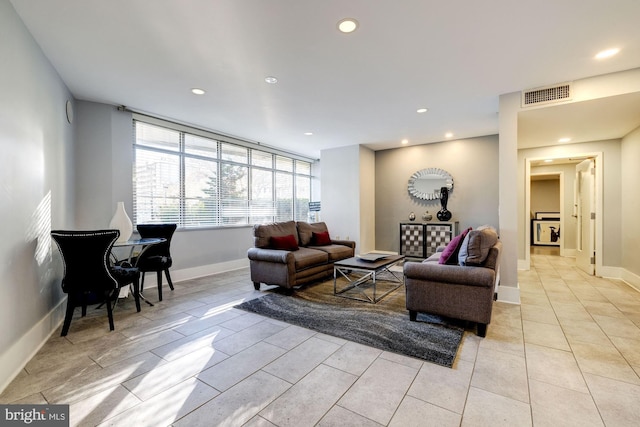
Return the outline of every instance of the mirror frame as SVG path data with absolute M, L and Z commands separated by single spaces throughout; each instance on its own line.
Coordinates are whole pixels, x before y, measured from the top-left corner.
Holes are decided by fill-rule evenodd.
M 408 181 L 408 190 L 411 195 L 417 198 L 425 200 L 435 200 L 441 198 L 440 192 L 429 192 L 431 193 L 424 192 L 415 187 L 417 181 L 429 179 L 430 176 L 434 175 L 438 175 L 440 179 L 444 180 L 449 191 L 450 194 L 453 190 L 454 185 L 452 176 L 445 170 L 438 168 L 427 168 L 415 172 Z

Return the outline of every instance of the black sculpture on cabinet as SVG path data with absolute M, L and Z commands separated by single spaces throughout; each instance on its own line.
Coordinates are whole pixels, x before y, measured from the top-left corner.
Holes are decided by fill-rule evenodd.
M 452 216 L 451 212 L 447 210 L 448 196 L 448 188 L 445 186 L 440 188 L 440 194 L 441 208 L 437 214 L 437 218 L 441 221 L 449 221 Z

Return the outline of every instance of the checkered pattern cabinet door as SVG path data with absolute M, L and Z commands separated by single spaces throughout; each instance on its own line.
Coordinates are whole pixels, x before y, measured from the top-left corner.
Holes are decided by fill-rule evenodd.
M 452 226 L 449 224 L 438 225 L 432 224 L 427 224 L 426 227 L 426 257 L 430 256 L 436 252 L 436 248 L 440 246 L 446 246 L 450 242 L 453 233 Z
M 406 256 L 424 258 L 424 241 L 423 224 L 401 224 L 400 249 L 400 253 Z

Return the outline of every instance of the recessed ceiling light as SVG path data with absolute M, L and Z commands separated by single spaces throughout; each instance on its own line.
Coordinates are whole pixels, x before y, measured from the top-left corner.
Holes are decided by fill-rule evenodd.
M 408 139 L 404 139 L 400 142 L 404 145 L 408 144 L 409 140 L 408 142 Z
M 358 21 L 352 18 L 344 18 L 338 22 L 337 26 L 339 30 L 340 31 L 344 33 L 350 33 L 355 31 L 358 27 Z
M 611 48 L 602 51 L 595 55 L 595 59 L 605 59 L 615 55 L 621 50 L 618 48 Z
M 563 137 L 558 140 L 559 143 L 566 143 L 571 141 L 571 138 L 567 137 Z
M 420 108 L 415 111 L 418 113 L 424 113 L 428 111 L 428 109 L 426 108 Z
M 453 133 L 449 132 L 445 134 L 446 139 L 447 138 L 449 138 L 453 137 Z
M 270 84 L 276 84 L 278 81 L 277 77 L 269 76 L 265 78 L 265 82 L 266 82 Z
M 545 159 L 544 161 L 545 163 L 549 163 L 553 162 L 553 159 Z
M 192 94 L 201 95 L 205 94 L 205 91 L 202 89 L 198 88 L 195 88 L 191 89 Z
M 314 134 L 311 132 L 305 132 L 304 135 L 308 136 L 312 136 Z

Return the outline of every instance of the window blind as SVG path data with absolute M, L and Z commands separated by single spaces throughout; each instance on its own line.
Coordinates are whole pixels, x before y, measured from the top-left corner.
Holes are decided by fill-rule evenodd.
M 311 162 L 306 161 L 207 137 L 200 130 L 197 134 L 186 132 L 182 127 L 175 129 L 134 119 L 134 223 L 151 223 L 172 222 L 183 228 L 192 228 L 245 225 L 278 221 L 307 220 L 311 189 Z

